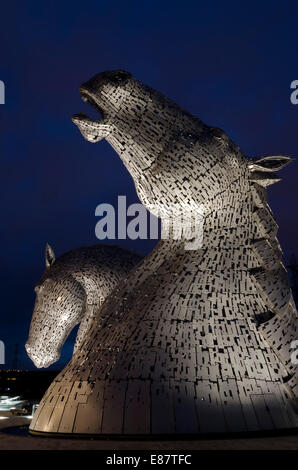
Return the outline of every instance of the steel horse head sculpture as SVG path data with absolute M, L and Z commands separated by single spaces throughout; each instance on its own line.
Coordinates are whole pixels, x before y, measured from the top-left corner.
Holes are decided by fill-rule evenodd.
M 29 356 L 37 367 L 48 367 L 60 358 L 61 349 L 71 331 L 76 325 L 80 324 L 77 334 L 74 349 L 74 353 L 78 350 L 92 324 L 95 314 L 111 291 L 119 282 L 143 257 L 128 250 L 110 245 L 95 245 L 79 248 L 68 252 L 56 259 L 54 251 L 51 246 L 46 244 L 45 259 L 46 268 L 40 280 L 35 287 L 36 299 L 28 338 L 25 347 Z
M 202 216 L 203 245 L 196 249 L 187 249 L 182 226 L 181 237 L 170 236 L 161 240 L 150 254 L 118 284 L 95 314 L 92 325 L 72 359 L 51 385 L 36 412 L 30 427 L 31 433 L 94 435 L 142 436 L 259 431 L 294 427 L 298 426 L 297 403 L 297 366 L 291 362 L 291 342 L 297 338 L 297 315 L 277 238 L 277 226 L 266 200 L 266 187 L 280 179 L 275 173 L 292 160 L 286 156 L 248 158 L 224 131 L 208 126 L 161 94 L 142 83 L 125 71 L 111 71 L 98 74 L 80 88 L 81 97 L 98 110 L 103 119 L 93 120 L 82 114 L 76 115 L 72 119 L 88 142 L 97 142 L 105 138 L 117 152 L 132 177 L 140 200 L 168 226 L 179 225 L 181 209 Z

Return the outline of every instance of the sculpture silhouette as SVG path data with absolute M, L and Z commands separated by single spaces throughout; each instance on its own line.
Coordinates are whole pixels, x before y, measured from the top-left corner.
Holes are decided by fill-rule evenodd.
M 105 138 L 117 152 L 133 178 L 140 201 L 170 228 L 168 239 L 161 240 L 150 254 L 117 285 L 96 315 L 93 324 L 80 348 L 69 363 L 53 382 L 43 398 L 30 426 L 31 433 L 115 435 L 120 436 L 190 434 L 268 430 L 296 427 L 298 423 L 297 406 L 297 366 L 291 363 L 291 342 L 297 338 L 297 315 L 276 235 L 277 227 L 266 200 L 266 187 L 279 180 L 274 172 L 284 167 L 292 159 L 283 155 L 248 159 L 241 150 L 222 130 L 209 127 L 162 95 L 140 82 L 124 71 L 112 71 L 98 74 L 80 88 L 81 96 L 101 113 L 103 120 L 94 121 L 82 114 L 73 116 L 73 120 L 87 140 L 95 142 Z M 187 207 L 186 213 L 203 217 L 203 245 L 197 249 L 187 249 L 182 225 L 180 239 L 171 235 L 181 222 L 180 214 Z M 192 222 L 187 216 L 184 225 Z

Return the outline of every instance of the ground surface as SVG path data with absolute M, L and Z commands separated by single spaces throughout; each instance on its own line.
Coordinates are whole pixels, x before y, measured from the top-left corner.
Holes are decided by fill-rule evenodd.
M 223 450 L 298 450 L 298 433 L 295 435 L 291 435 L 263 437 L 216 439 L 184 440 L 171 440 L 157 441 L 153 440 L 139 441 L 111 440 L 64 439 L 58 438 L 50 438 L 27 436 L 22 436 L 7 434 L 0 432 L 0 450 L 109 450 L 113 451 L 122 450 Z M 29 418 L 13 417 L 6 420 L 0 420 L 0 429 L 28 424 Z

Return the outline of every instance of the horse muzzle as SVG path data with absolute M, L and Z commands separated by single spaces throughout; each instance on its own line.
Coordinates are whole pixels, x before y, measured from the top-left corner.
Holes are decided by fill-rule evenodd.
M 48 367 L 57 361 L 60 357 L 60 353 L 58 352 L 52 352 L 54 353 L 46 352 L 41 352 L 41 350 L 37 349 L 33 346 L 28 343 L 26 343 L 25 348 L 29 357 L 37 368 L 46 368 Z

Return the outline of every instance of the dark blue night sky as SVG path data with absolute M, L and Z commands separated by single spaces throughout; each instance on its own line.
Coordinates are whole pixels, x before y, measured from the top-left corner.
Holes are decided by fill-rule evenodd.
M 6 84 L 6 105 L 0 105 L 1 205 L 1 309 L 0 338 L 6 345 L 7 367 L 12 366 L 14 345 L 19 344 L 19 368 L 34 368 L 24 350 L 34 303 L 34 285 L 44 270 L 44 249 L 46 241 L 52 244 L 58 255 L 75 247 L 97 243 L 94 231 L 96 221 L 94 209 L 101 202 L 116 203 L 118 195 L 127 195 L 129 203 L 137 202 L 133 182 L 116 154 L 105 141 L 93 145 L 85 141 L 71 121 L 72 113 L 83 112 L 92 117 L 95 112 L 81 100 L 78 90 L 80 84 L 98 72 L 121 68 L 129 71 L 137 78 L 159 90 L 208 124 L 223 128 L 248 156 L 287 154 L 298 158 L 298 106 L 290 103 L 290 83 L 298 78 L 298 1 L 252 1 L 248 2 L 215 0 L 211 2 L 189 1 L 75 1 L 19 1 L 1 2 L 0 59 L 0 78 Z M 296 161 L 280 172 L 284 180 L 269 189 L 269 200 L 280 227 L 279 238 L 287 260 L 291 252 L 297 253 L 298 217 L 297 210 L 298 182 L 298 165 Z M 121 241 L 117 244 L 147 253 L 154 247 L 155 241 Z M 70 339 L 65 346 L 59 366 L 70 357 L 72 347 Z

